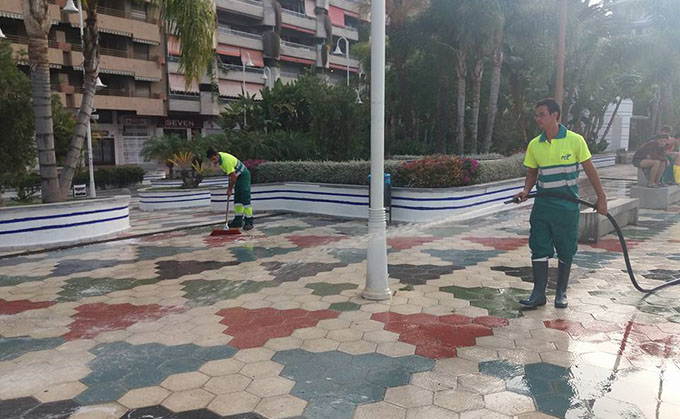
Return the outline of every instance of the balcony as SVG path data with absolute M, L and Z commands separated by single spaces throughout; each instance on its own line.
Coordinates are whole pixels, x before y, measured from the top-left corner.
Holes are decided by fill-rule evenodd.
M 158 116 L 164 115 L 164 107 L 162 95 L 155 93 L 141 93 L 109 88 L 105 88 L 97 91 L 94 100 L 94 104 L 97 109 L 113 110 L 134 111 L 139 115 Z M 52 90 L 60 97 L 63 104 L 68 107 L 73 108 L 79 107 L 82 100 L 82 87 L 61 85 Z
M 245 75 L 243 71 L 243 67 L 238 65 L 222 64 L 218 75 L 219 79 L 236 81 L 239 82 L 243 82 L 245 76 L 245 83 L 256 83 L 263 84 L 263 70 L 258 68 L 246 67 Z
M 332 26 L 332 35 L 339 37 L 344 37 L 351 41 L 359 41 L 359 33 L 357 29 L 349 26 L 342 27 L 336 26 Z
M 163 74 L 163 70 L 158 57 L 151 57 L 155 60 L 140 60 L 135 58 L 131 52 L 114 49 L 100 48 L 100 62 L 99 67 L 102 72 L 109 70 L 112 72 L 120 72 L 151 80 L 160 80 Z M 82 63 L 84 60 L 80 46 L 74 44 L 74 51 L 72 54 L 72 63 Z
M 218 42 L 240 47 L 261 51 L 263 48 L 262 39 L 262 35 L 232 29 L 222 25 L 218 25 Z
M 329 62 L 337 68 L 345 69 L 349 63 L 350 69 L 357 70 L 360 64 L 358 60 L 353 58 L 350 56 L 349 60 L 343 55 L 335 55 L 331 54 L 329 58 Z
M 216 0 L 216 6 L 219 11 L 220 9 L 239 14 L 257 18 L 263 18 L 264 12 L 263 2 L 255 0 Z
M 281 55 L 284 55 L 292 57 L 299 58 L 316 61 L 317 55 L 316 50 L 316 46 L 312 46 L 281 40 Z
M 284 26 L 293 27 L 302 29 L 306 32 L 312 33 L 312 34 L 316 33 L 316 18 L 308 16 L 306 14 L 291 10 L 282 8 L 282 22 Z
M 48 51 L 48 61 L 50 65 L 56 66 L 60 66 L 64 65 L 64 61 L 63 52 L 69 50 L 69 44 L 56 42 L 57 41 L 48 41 L 49 48 Z M 26 60 L 28 57 L 28 46 L 29 38 L 27 37 L 7 34 L 6 36 L 7 40 L 11 42 L 14 53 L 23 56 Z

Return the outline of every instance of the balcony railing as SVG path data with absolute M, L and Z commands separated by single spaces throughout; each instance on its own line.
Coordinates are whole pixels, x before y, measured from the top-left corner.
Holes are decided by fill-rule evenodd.
M 30 39 L 26 36 L 12 35 L 6 34 L 6 39 L 12 43 L 20 44 L 24 45 L 28 45 Z M 50 48 L 59 48 L 60 46 L 59 42 L 51 40 L 48 40 L 48 44 Z
M 127 12 L 124 10 L 109 8 L 101 6 L 97 6 L 97 12 L 103 14 L 117 17 L 127 19 L 133 19 L 143 21 L 150 23 L 157 23 L 157 20 L 150 17 L 142 12 L 134 10 L 131 12 Z
M 287 14 L 293 15 L 301 18 L 310 19 L 314 19 L 314 18 L 307 15 L 307 14 L 292 10 L 284 8 L 282 8 L 282 13 Z
M 218 27 L 218 31 L 223 34 L 239 36 L 257 40 L 261 40 L 262 36 L 259 34 L 251 33 L 243 31 L 233 29 L 225 26 L 219 25 Z
M 316 47 L 297 43 L 289 41 L 285 41 L 281 40 L 281 45 L 287 46 L 289 47 L 303 49 L 311 51 L 316 51 Z
M 118 89 L 106 87 L 107 88 L 97 89 L 96 96 L 103 96 L 126 97 L 132 97 L 145 98 L 160 99 L 160 94 L 151 92 L 139 91 L 131 91 L 127 89 Z M 74 92 L 81 94 L 85 92 L 82 86 L 74 86 Z
M 221 64 L 220 67 L 223 71 L 227 72 L 232 71 L 242 72 L 243 68 L 243 66 L 242 65 L 230 64 Z M 246 72 L 257 73 L 262 73 L 262 69 L 254 67 L 245 67 Z

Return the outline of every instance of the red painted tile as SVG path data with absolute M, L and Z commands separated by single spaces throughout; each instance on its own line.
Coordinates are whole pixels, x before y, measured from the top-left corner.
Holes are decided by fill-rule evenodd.
M 526 247 L 528 244 L 528 238 L 499 237 L 465 237 L 464 240 L 468 240 L 485 246 L 494 248 L 496 250 L 503 250 L 510 251 L 515 250 L 521 247 Z
M 455 314 L 449 314 L 451 315 L 440 316 L 440 321 L 450 324 L 455 325 L 460 325 L 472 323 L 473 319 L 469 317 L 461 315 Z
M 588 246 L 599 249 L 603 249 L 612 252 L 623 252 L 618 238 L 616 239 L 601 239 L 599 243 L 595 244 L 583 244 L 584 246 Z M 629 250 L 639 245 L 642 241 L 627 239 L 626 241 L 627 247 Z
M 384 329 L 392 332 L 399 333 L 399 341 L 415 345 L 417 354 L 437 359 L 456 356 L 455 348 L 472 346 L 476 345 L 476 337 L 493 335 L 492 327 L 508 325 L 507 321 L 490 316 L 484 316 L 477 319 L 455 314 L 443 316 L 437 316 L 421 313 L 409 315 L 403 315 L 396 313 L 377 313 L 372 316 L 373 320 L 385 323 Z
M 325 236 L 309 235 L 305 236 L 295 235 L 287 236 L 285 238 L 293 243 L 297 246 L 301 248 L 307 248 L 314 247 L 330 243 L 344 239 L 348 236 L 343 235 Z
M 56 303 L 51 301 L 36 302 L 32 302 L 28 300 L 23 300 L 7 301 L 3 299 L 0 299 L 0 315 L 12 315 L 20 313 L 25 311 L 38 309 L 45 308 L 51 306 Z
M 233 337 L 229 345 L 239 349 L 262 347 L 270 338 L 285 337 L 290 336 L 296 329 L 316 326 L 320 320 L 332 318 L 336 318 L 340 313 L 332 310 L 326 310 L 308 311 L 299 309 L 277 310 L 270 308 L 251 309 L 237 308 L 219 310 L 216 314 L 225 317 L 219 322 L 228 326 L 223 333 Z
M 91 338 L 96 336 L 103 332 L 115 330 L 121 330 L 141 321 L 149 321 L 156 320 L 169 314 L 185 312 L 188 309 L 184 307 L 171 307 L 161 306 L 156 304 L 136 306 L 128 303 L 111 305 L 100 303 L 82 305 L 76 308 L 77 313 L 71 316 L 75 321 L 69 325 L 70 332 L 62 336 L 67 340 L 72 340 L 84 338 Z
M 439 239 L 439 237 L 431 236 L 421 236 L 419 237 L 393 237 L 387 239 L 387 245 L 397 250 L 407 250 L 413 247 L 419 246 L 426 243 L 432 242 Z

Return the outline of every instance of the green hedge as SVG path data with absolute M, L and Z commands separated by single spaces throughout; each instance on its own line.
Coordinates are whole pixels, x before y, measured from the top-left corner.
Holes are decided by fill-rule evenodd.
M 370 171 L 370 161 L 328 162 L 295 161 L 297 162 L 268 162 L 260 164 L 251 170 L 254 183 L 297 182 L 327 183 L 334 184 L 367 185 Z M 479 162 L 479 167 L 476 174 L 471 180 L 470 184 L 478 184 L 520 177 L 524 177 L 526 170 L 523 165 L 523 155 L 519 154 L 499 160 L 483 160 Z M 406 186 L 407 181 L 403 175 L 404 161 L 387 160 L 385 164 L 385 173 L 392 174 L 393 186 Z M 462 184 L 453 178 L 447 187 L 457 186 Z
M 114 188 L 124 188 L 142 181 L 145 171 L 140 166 L 122 166 L 102 167 L 95 169 L 94 173 L 96 186 L 99 188 L 113 187 Z M 74 176 L 73 180 L 73 184 L 89 184 L 89 171 L 83 171 Z

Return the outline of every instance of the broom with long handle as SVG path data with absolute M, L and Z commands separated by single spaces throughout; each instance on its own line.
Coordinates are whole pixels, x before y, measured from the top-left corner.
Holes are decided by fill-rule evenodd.
M 210 236 L 227 235 L 237 235 L 241 234 L 240 229 L 236 228 L 232 228 L 228 227 L 229 215 L 229 211 L 231 196 L 230 190 L 232 189 L 228 187 L 227 199 L 226 206 L 226 213 L 225 228 L 221 229 L 216 229 L 211 232 Z

